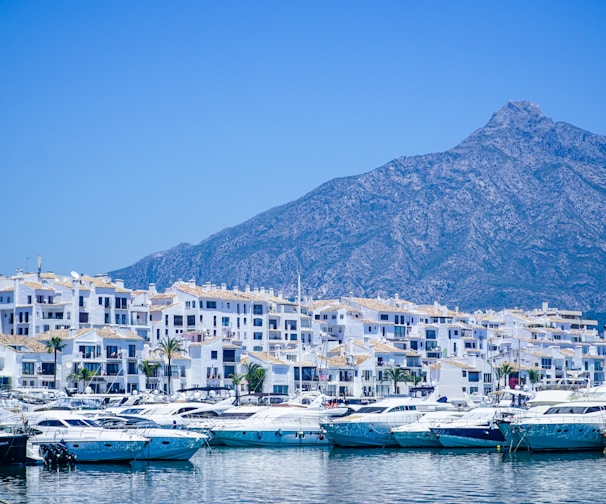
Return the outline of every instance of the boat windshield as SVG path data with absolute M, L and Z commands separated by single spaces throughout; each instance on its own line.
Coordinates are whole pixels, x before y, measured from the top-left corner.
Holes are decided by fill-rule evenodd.
M 593 413 L 601 411 L 606 411 L 606 406 L 594 405 L 596 406 L 582 406 L 560 405 L 549 408 L 544 414 L 546 415 L 557 414 L 586 414 Z
M 65 419 L 65 421 L 69 426 L 74 427 L 92 427 L 93 425 L 81 419 Z
M 380 413 L 388 409 L 386 408 L 388 407 L 372 406 L 364 406 L 359 409 L 354 413 L 359 414 L 376 413 Z

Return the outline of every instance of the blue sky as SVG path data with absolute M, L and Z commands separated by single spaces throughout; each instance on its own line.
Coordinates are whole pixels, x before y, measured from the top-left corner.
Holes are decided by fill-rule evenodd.
M 367 172 L 399 156 L 443 151 L 459 143 L 509 100 L 530 100 L 539 104 L 546 116 L 606 135 L 606 2 L 598 1 L 254 1 L 0 1 L 0 166 L 3 216 L 0 273 L 12 276 L 18 267 L 33 271 L 41 254 L 44 272 L 97 274 L 130 265 L 146 255 L 186 242 L 197 243 L 214 233 L 240 223 L 269 208 L 297 199 L 329 179 Z

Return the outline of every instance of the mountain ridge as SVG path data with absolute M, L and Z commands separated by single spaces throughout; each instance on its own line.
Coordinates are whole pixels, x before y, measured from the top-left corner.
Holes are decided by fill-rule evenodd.
M 294 201 L 267 210 L 234 227 L 217 232 L 196 245 L 182 243 L 167 251 L 151 254 L 131 266 L 109 273 L 134 287 L 145 288 L 152 281 L 162 288 L 180 278 L 236 286 L 267 286 L 293 295 L 298 270 L 302 273 L 306 293 L 323 298 L 343 295 L 398 296 L 420 303 L 440 302 L 470 309 L 539 305 L 543 300 L 575 309 L 606 311 L 606 298 L 600 287 L 606 279 L 606 138 L 545 116 L 538 105 L 525 101 L 510 102 L 493 114 L 488 123 L 446 152 L 397 158 L 367 173 L 330 180 Z

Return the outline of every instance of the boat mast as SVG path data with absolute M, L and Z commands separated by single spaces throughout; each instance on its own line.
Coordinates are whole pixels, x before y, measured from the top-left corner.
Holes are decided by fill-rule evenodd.
M 301 338 L 302 334 L 301 327 L 301 293 L 300 274 L 298 271 L 298 311 L 297 332 L 298 350 L 299 372 L 299 392 L 301 393 L 303 392 L 302 383 L 302 361 L 301 363 L 302 355 L 302 345 Z

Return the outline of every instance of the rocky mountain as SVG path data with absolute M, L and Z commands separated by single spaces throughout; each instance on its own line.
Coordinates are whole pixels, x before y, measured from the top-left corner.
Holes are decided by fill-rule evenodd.
M 151 281 L 161 288 L 180 278 L 231 286 L 272 287 L 289 295 L 295 294 L 297 271 L 301 271 L 305 294 L 327 298 L 352 293 L 357 296 L 394 296 L 418 303 L 439 302 L 464 309 L 516 307 L 533 308 L 545 301 L 561 308 L 606 311 L 606 138 L 546 117 L 537 105 L 529 102 L 509 102 L 492 116 L 488 123 L 451 150 L 420 156 L 399 158 L 362 175 L 331 180 L 295 201 L 269 210 L 235 227 L 223 230 L 196 245 L 181 244 L 167 251 L 150 255 L 129 267 L 109 273 L 114 278 L 123 278 L 128 286 L 146 288 Z

